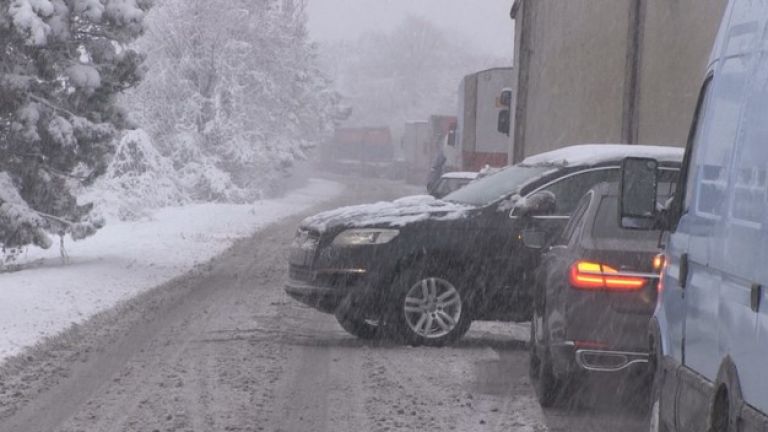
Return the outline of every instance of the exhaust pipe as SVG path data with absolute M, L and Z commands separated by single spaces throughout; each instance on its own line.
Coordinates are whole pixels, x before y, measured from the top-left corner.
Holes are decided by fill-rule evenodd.
M 589 350 L 582 349 L 576 351 L 576 362 L 582 368 L 589 371 L 602 372 L 616 372 L 627 368 L 635 364 L 648 363 L 648 353 L 626 352 L 615 351 Z

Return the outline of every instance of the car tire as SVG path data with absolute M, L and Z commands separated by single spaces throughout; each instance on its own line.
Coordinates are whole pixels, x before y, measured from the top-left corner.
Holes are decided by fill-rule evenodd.
M 400 272 L 395 282 L 394 288 L 396 293 L 388 322 L 392 324 L 396 337 L 408 344 L 416 346 L 424 345 L 437 347 L 452 343 L 464 336 L 469 329 L 472 321 L 467 289 L 460 284 L 465 278 L 460 271 L 448 263 L 443 262 L 443 265 L 424 263 L 412 265 Z
M 537 399 L 541 407 L 546 408 L 551 408 L 557 406 L 562 402 L 569 398 L 569 388 L 568 381 L 557 377 L 554 373 L 551 357 L 546 346 L 540 346 L 537 342 L 535 337 L 537 320 L 535 314 L 531 322 L 531 333 L 529 367 L 529 372 L 532 384 L 534 388 Z
M 350 334 L 360 339 L 369 340 L 375 339 L 379 336 L 380 332 L 379 326 L 367 320 L 338 313 L 335 316 L 341 327 Z

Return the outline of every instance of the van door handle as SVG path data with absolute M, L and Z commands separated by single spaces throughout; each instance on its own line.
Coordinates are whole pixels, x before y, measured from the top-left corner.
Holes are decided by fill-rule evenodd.
M 763 289 L 761 284 L 753 284 L 751 288 L 751 308 L 755 313 L 759 312 L 760 305 L 762 297 L 762 293 Z
M 687 285 L 687 280 L 689 272 L 689 257 L 687 253 L 681 254 L 679 269 L 679 285 L 684 289 Z

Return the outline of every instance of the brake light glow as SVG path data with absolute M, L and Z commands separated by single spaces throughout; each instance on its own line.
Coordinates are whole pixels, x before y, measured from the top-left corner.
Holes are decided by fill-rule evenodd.
M 664 254 L 658 254 L 654 257 L 653 262 L 653 270 L 656 272 L 660 272 L 664 268 L 666 259 Z
M 633 291 L 641 289 L 646 285 L 647 279 L 642 277 L 631 275 L 622 274 L 616 269 L 604 264 L 586 261 L 578 261 L 572 265 L 570 273 L 570 283 L 572 287 L 585 290 Z
M 666 271 L 668 264 L 668 260 L 667 262 L 666 257 L 663 261 L 662 267 L 659 271 L 660 275 L 659 280 L 657 284 L 657 291 L 658 297 L 656 297 L 660 300 L 662 296 L 662 294 L 664 290 L 664 284 Z

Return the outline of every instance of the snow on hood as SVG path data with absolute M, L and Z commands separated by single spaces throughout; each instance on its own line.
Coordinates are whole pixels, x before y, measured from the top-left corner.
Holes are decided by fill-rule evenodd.
M 322 213 L 305 219 L 301 224 L 302 228 L 322 232 L 333 226 L 341 225 L 352 228 L 357 227 L 401 227 L 416 222 L 430 219 L 439 220 L 456 220 L 465 217 L 468 211 L 476 207 L 455 203 L 451 203 L 440 200 L 428 195 L 418 195 L 403 198 L 390 202 L 384 202 L 344 207 Z
M 535 155 L 524 159 L 521 165 L 544 165 L 571 166 L 578 165 L 591 165 L 618 160 L 628 157 L 644 157 L 653 158 L 661 162 L 682 162 L 685 149 L 674 147 L 618 144 L 585 144 L 566 147 L 556 150 Z

